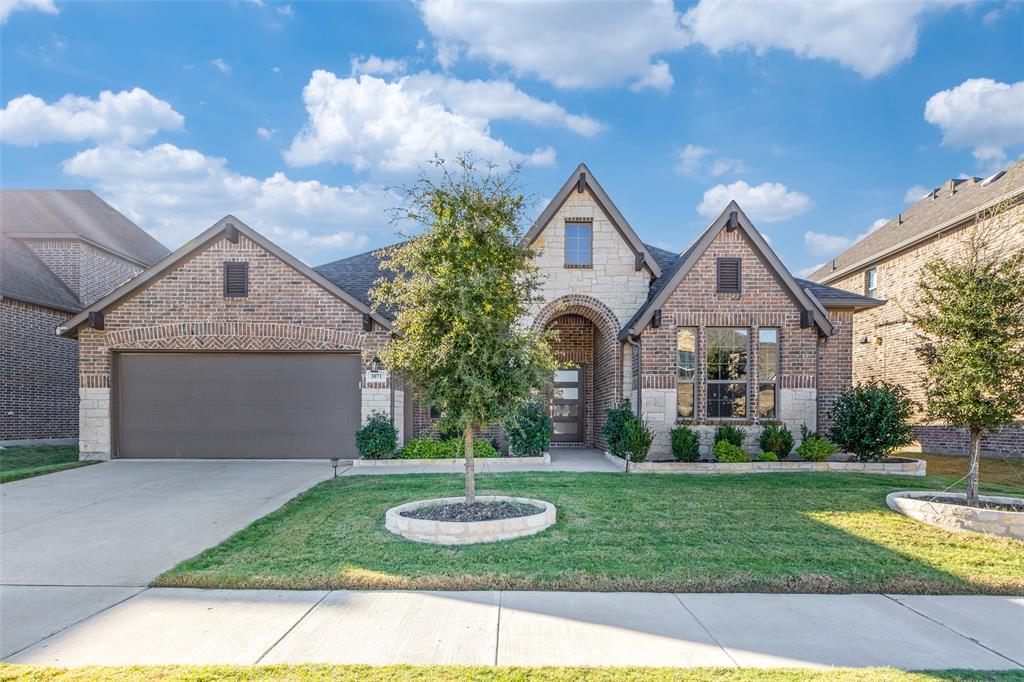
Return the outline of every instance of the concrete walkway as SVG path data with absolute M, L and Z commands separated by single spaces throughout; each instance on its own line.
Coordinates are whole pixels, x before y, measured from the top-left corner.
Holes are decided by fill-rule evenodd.
M 240 591 L 234 590 L 149 589 L 7 658 L 7 662 L 70 666 L 106 664 L 235 664 L 315 662 L 385 664 L 780 667 L 885 666 L 908 668 L 1024 669 L 1024 598 L 979 596 L 802 595 L 525 592 Z
M 526 465 L 505 463 L 485 458 L 475 459 L 477 473 L 510 473 L 532 471 L 561 472 L 599 472 L 616 473 L 621 471 L 605 459 L 603 452 L 588 448 L 551 448 L 551 462 Z M 342 474 L 346 476 L 434 473 L 464 474 L 464 465 L 431 465 L 427 466 L 410 464 L 406 466 L 399 465 L 380 467 L 351 467 Z

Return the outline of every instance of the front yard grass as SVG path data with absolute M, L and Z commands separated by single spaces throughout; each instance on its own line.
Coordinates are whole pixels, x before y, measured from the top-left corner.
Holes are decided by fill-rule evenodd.
M 0 448 L 0 483 L 8 482 L 77 467 L 89 465 L 94 461 L 78 461 L 78 447 L 74 445 L 36 445 L 34 446 L 9 446 Z
M 1024 459 L 1007 459 L 983 457 L 980 463 L 980 480 L 983 488 L 989 484 L 993 484 L 1024 488 Z M 951 477 L 956 480 L 966 476 L 969 459 L 965 456 L 954 456 L 923 453 L 904 453 L 904 456 L 927 460 L 927 470 L 928 474 Z
M 979 681 L 1006 682 L 1024 679 L 1019 671 L 969 671 L 959 670 L 910 672 L 886 668 L 849 669 L 840 668 L 828 670 L 697 668 L 691 669 L 639 668 L 591 668 L 447 666 L 380 666 L 307 664 L 303 665 L 221 666 L 92 667 L 68 669 L 35 667 L 0 664 L 0 681 L 43 682 L 261 682 L 412 682 L 659 682 L 667 682 L 685 679 L 691 682 L 894 682 L 970 682 Z
M 184 562 L 155 580 L 160 586 L 248 588 L 472 589 L 731 592 L 852 592 L 1024 594 L 1024 542 L 969 533 L 957 533 L 922 524 L 886 509 L 884 495 L 897 489 L 940 489 L 953 481 L 940 477 L 917 478 L 843 473 L 798 473 L 712 476 L 538 473 L 478 475 L 477 494 L 515 494 L 547 500 L 558 507 L 558 524 L 538 535 L 509 542 L 457 547 L 416 544 L 389 533 L 383 526 L 385 510 L 402 502 L 458 494 L 464 481 L 458 475 L 370 476 L 341 477 L 321 483 L 212 549 Z M 1008 492 L 1021 490 L 987 485 L 990 490 Z

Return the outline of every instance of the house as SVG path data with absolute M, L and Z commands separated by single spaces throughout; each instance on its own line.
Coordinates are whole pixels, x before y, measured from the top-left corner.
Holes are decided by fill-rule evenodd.
M 994 250 L 1007 254 L 1024 248 L 1024 160 L 1019 162 L 987 178 L 952 179 L 931 191 L 897 217 L 859 241 L 811 275 L 811 280 L 853 293 L 859 293 L 889 300 L 884 307 L 861 310 L 854 315 L 853 338 L 853 379 L 858 382 L 876 378 L 906 386 L 911 398 L 923 405 L 924 393 L 921 381 L 925 369 L 915 352 L 916 334 L 905 313 L 912 306 L 924 263 L 935 257 L 956 257 L 966 237 L 976 226 Z M 921 412 L 914 415 L 914 435 L 925 453 L 968 454 L 970 437 L 966 430 L 939 423 L 925 423 Z M 1024 457 L 1024 420 L 982 437 L 983 454 Z
M 382 274 L 377 256 L 370 252 L 311 269 L 230 215 L 186 245 L 66 322 L 61 333 L 79 339 L 81 359 L 81 450 L 84 457 L 353 457 L 355 429 L 375 411 L 391 415 L 403 440 L 433 431 L 437 416 L 416 398 L 415 391 L 380 367 L 375 352 L 388 338 L 393 325 L 386 312 L 372 309 L 367 292 Z M 604 447 L 601 432 L 605 411 L 626 397 L 656 431 L 655 452 L 669 452 L 669 430 L 677 423 L 694 424 L 710 442 L 710 433 L 720 422 L 747 425 L 752 440 L 766 420 L 821 430 L 836 393 L 851 383 L 852 314 L 883 301 L 793 278 L 737 204 L 730 204 L 685 252 L 676 254 L 644 244 L 587 167 L 576 168 L 525 237 L 539 250 L 538 265 L 545 275 L 544 300 L 526 323 L 558 332 L 554 351 L 564 364 L 554 375 L 550 401 L 556 443 Z
M 116 287 L 143 270 L 168 253 L 165 247 L 89 190 L 0 190 L 0 371 L 5 379 L 0 386 L 0 442 L 46 439 L 77 439 L 79 414 L 78 347 L 73 340 L 57 336 L 54 329 Z

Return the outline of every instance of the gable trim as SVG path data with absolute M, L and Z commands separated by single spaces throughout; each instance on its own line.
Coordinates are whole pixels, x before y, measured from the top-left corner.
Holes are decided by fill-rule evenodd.
M 523 242 L 528 245 L 532 244 L 573 192 L 583 192 L 585 188 L 589 188 L 600 208 L 609 218 L 612 224 L 636 255 L 636 270 L 641 270 L 645 266 L 651 271 L 654 278 L 661 277 L 662 271 L 657 262 L 625 218 L 595 178 L 587 166 L 581 163 L 569 177 L 555 196 L 548 204 L 523 238 Z
M 801 287 L 741 209 L 734 199 L 701 235 L 659 293 L 644 305 L 634 322 L 620 333 L 620 341 L 639 335 L 649 324 L 656 311 L 660 309 L 685 277 L 704 254 L 718 235 L 730 222 L 730 215 L 736 213 L 738 226 L 751 241 L 754 248 L 764 260 L 777 279 L 798 303 L 802 306 L 802 310 L 811 312 L 816 326 L 827 336 L 831 336 L 835 330 L 823 312 L 819 302 Z
M 87 322 L 90 313 L 103 312 L 114 306 L 130 295 L 144 288 L 171 270 L 187 258 L 226 233 L 232 227 L 269 253 L 360 312 L 368 315 L 385 329 L 392 329 L 391 321 L 371 309 L 355 297 L 309 267 L 235 217 L 228 214 L 204 232 L 70 319 L 56 330 L 59 335 L 73 336 L 77 329 Z

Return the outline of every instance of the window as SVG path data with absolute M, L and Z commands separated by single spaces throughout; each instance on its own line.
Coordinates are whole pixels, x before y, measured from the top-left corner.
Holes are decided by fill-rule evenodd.
M 574 223 L 566 223 L 565 230 L 565 267 L 592 267 L 592 223 L 586 222 L 576 222 Z
M 433 405 L 429 405 L 429 419 L 434 420 L 442 419 L 442 415 L 439 409 Z
M 740 293 L 741 289 L 741 260 L 738 258 L 717 258 L 717 293 Z
M 876 268 L 870 268 L 865 273 L 865 295 L 872 297 L 877 297 L 877 272 Z
M 758 416 L 763 419 L 777 419 L 777 403 L 780 361 L 779 330 L 771 328 L 764 328 L 758 330 L 759 340 L 758 395 Z
M 677 333 L 677 365 L 678 369 L 677 386 L 677 416 L 681 418 L 695 418 L 695 386 L 697 354 L 696 356 L 697 333 L 696 328 L 678 328 Z
M 749 340 L 749 330 L 744 328 L 707 328 L 707 417 L 712 418 L 741 418 L 747 416 L 747 364 Z
M 224 297 L 246 297 L 248 294 L 248 262 L 224 262 Z

